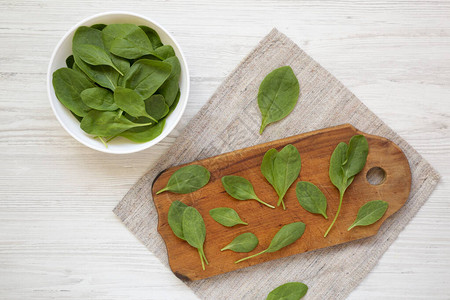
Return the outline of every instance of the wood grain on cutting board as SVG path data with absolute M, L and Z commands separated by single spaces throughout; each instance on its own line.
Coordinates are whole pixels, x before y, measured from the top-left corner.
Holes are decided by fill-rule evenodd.
M 192 193 L 182 194 L 167 192 L 156 195 L 156 192 L 163 188 L 172 174 L 184 165 L 172 167 L 163 172 L 154 182 L 152 190 L 154 202 L 159 214 L 158 230 L 164 239 L 168 252 L 170 266 L 175 275 L 186 280 L 197 280 L 279 258 L 339 244 L 375 235 L 383 221 L 401 208 L 407 199 L 410 191 L 411 175 L 408 161 L 399 147 L 392 142 L 382 137 L 365 134 L 369 144 L 369 154 L 364 168 L 346 191 L 342 209 L 337 221 L 327 237 L 323 237 L 336 212 L 339 201 L 339 192 L 331 183 L 328 173 L 329 161 L 334 148 L 341 142 L 348 142 L 353 135 L 362 134 L 352 126 L 347 124 L 341 126 L 325 129 L 281 139 L 189 163 L 203 165 L 211 172 L 210 182 L 204 187 Z M 272 186 L 267 182 L 260 170 L 261 162 L 266 151 L 274 147 L 279 151 L 288 144 L 294 145 L 302 157 L 302 166 L 300 175 L 285 195 L 286 211 L 279 207 L 272 209 L 255 201 L 237 201 L 226 193 L 220 179 L 226 175 L 237 175 L 248 179 L 253 185 L 256 193 L 263 201 L 276 205 L 278 197 Z M 174 235 L 168 223 L 167 216 L 170 205 L 176 199 L 199 210 L 203 217 L 206 225 L 205 253 L 209 261 L 206 270 L 202 270 L 197 250 Z M 295 186 L 298 181 L 309 181 L 318 186 L 326 196 L 328 204 L 327 213 L 329 218 L 307 212 L 300 206 L 296 197 Z M 284 225 L 300 221 L 306 223 L 306 229 L 302 237 L 294 243 L 274 253 L 267 253 L 238 264 L 233 263 L 239 259 L 266 249 L 276 232 Z M 371 200 L 383 200 L 389 202 L 389 208 L 381 220 L 372 225 L 364 227 L 357 227 L 350 231 L 346 230 L 354 221 L 360 207 Z M 220 250 L 237 236 L 245 232 L 252 232 L 259 238 L 259 245 L 251 253 L 237 253 Z M 229 228 L 225 227 L 214 221 L 208 211 L 218 207 L 229 207 L 235 209 L 248 226 L 240 225 Z M 381 167 L 386 173 L 386 179 L 379 185 L 371 185 L 366 178 L 367 171 L 375 167 Z

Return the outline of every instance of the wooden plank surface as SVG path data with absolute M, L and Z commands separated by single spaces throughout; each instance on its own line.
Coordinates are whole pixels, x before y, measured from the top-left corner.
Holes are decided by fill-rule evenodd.
M 407 158 L 398 146 L 385 138 L 365 134 L 369 145 L 369 152 L 365 166 L 346 191 L 344 204 L 338 219 L 329 235 L 325 239 L 323 236 L 334 217 L 339 203 L 339 193 L 329 179 L 328 170 L 330 158 L 335 147 L 341 142 L 348 142 L 352 136 L 363 133 L 348 124 L 302 134 L 238 150 L 186 164 L 202 165 L 211 172 L 210 182 L 204 187 L 192 193 L 182 194 L 167 192 L 156 195 L 158 191 L 165 187 L 171 175 L 185 165 L 175 166 L 164 171 L 153 183 L 152 192 L 159 219 L 158 229 L 166 244 L 170 267 L 177 277 L 187 280 L 199 280 L 268 261 L 284 257 L 335 245 L 375 235 L 384 221 L 400 209 L 409 197 L 411 183 L 411 172 Z M 242 176 L 251 182 L 257 195 L 264 201 L 275 206 L 279 197 L 261 173 L 260 168 L 264 154 L 273 147 L 279 151 L 288 144 L 295 146 L 303 158 L 300 175 L 291 186 L 285 196 L 286 210 L 279 207 L 274 210 L 254 201 L 236 201 L 225 192 L 221 182 L 222 177 L 228 175 Z M 206 225 L 205 253 L 210 264 L 203 271 L 195 249 L 174 235 L 169 225 L 167 216 L 171 203 L 177 200 L 196 208 L 202 215 Z M 295 185 L 300 181 L 308 181 L 318 186 L 327 198 L 327 212 L 329 219 L 306 212 L 298 203 Z M 303 236 L 295 243 L 279 251 L 262 255 L 238 264 L 233 262 L 266 249 L 274 235 L 284 226 L 294 222 L 302 222 L 307 225 Z M 360 207 L 371 200 L 382 200 L 389 203 L 389 207 L 382 219 L 371 226 L 356 228 L 351 231 L 346 230 L 354 221 Z M 249 226 L 238 226 L 228 229 L 214 221 L 209 215 L 210 210 L 219 207 L 231 207 L 247 222 Z M 252 232 L 259 238 L 259 246 L 250 253 L 221 252 L 220 250 L 237 236 L 246 232 Z M 369 170 L 377 167 L 383 169 L 387 175 L 382 184 L 373 185 L 368 182 L 367 177 Z
M 197 299 L 190 290 L 165 268 L 124 228 L 111 211 L 128 190 L 158 159 L 172 143 L 184 126 L 209 98 L 221 82 L 262 37 L 275 27 L 285 33 L 347 86 L 372 110 L 422 154 L 442 174 L 441 182 L 429 200 L 380 261 L 378 265 L 349 298 L 356 299 L 449 299 L 450 237 L 449 201 L 450 107 L 450 1 L 444 1 L 218 1 L 55 1 L 22 1 L 0 0 L 0 110 L 0 147 L 2 171 L 0 177 L 0 299 Z M 102 11 L 119 9 L 134 11 L 153 18 L 167 28 L 179 42 L 187 57 L 192 79 L 190 101 L 182 121 L 173 133 L 152 149 L 132 155 L 116 156 L 95 152 L 74 141 L 60 126 L 51 112 L 45 89 L 45 74 L 51 53 L 57 42 L 69 28 L 83 18 Z

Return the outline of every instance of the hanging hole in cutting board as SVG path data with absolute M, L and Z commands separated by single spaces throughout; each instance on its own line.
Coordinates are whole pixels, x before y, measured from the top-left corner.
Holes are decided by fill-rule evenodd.
M 383 183 L 386 179 L 386 172 L 383 168 L 379 167 L 373 167 L 367 172 L 366 177 L 367 181 L 372 185 L 379 185 Z

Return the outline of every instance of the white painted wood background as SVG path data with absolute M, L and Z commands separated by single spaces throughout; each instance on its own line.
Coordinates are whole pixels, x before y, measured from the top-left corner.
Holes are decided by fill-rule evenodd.
M 371 109 L 411 144 L 440 172 L 442 179 L 432 196 L 359 287 L 350 295 L 349 299 L 450 299 L 450 181 L 450 1 L 271 1 L 216 1 L 208 0 L 186 1 L 88 1 L 84 0 L 70 1 L 55 0 L 39 1 L 0 0 L 0 299 L 197 299 L 192 293 L 148 252 L 111 212 L 113 208 L 132 185 L 151 167 L 173 142 L 187 123 L 209 98 L 222 81 L 272 27 L 276 27 L 291 38 L 346 85 Z M 46 71 L 51 52 L 66 30 L 85 17 L 108 10 L 127 10 L 137 12 L 155 19 L 173 33 L 186 54 L 192 77 L 190 98 L 185 115 L 175 131 L 157 146 L 137 154 L 117 156 L 99 153 L 82 146 L 66 133 L 53 115 L 48 102 L 45 85 Z

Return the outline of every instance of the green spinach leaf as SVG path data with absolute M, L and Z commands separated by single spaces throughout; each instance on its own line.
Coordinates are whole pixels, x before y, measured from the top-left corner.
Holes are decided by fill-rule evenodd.
M 74 57 L 75 56 L 71 55 L 67 57 L 66 60 L 66 66 L 69 68 L 73 69 L 74 61 Z
M 162 60 L 165 60 L 169 58 L 170 57 L 175 56 L 175 52 L 172 46 L 168 45 L 163 45 L 163 46 L 156 48 L 153 54 L 153 55 Z
M 354 177 L 356 175 L 364 168 L 368 154 L 368 143 L 366 138 L 362 135 L 357 135 L 352 137 L 349 143 L 346 159 L 343 164 L 342 167 L 345 177 L 348 178 Z
M 264 156 L 261 166 L 261 172 L 267 180 L 273 187 L 277 193 L 279 197 L 277 204 L 277 206 L 282 205 L 284 210 L 285 208 L 284 200 L 283 199 L 287 191 L 292 184 L 299 176 L 301 168 L 301 157 L 296 147 L 289 144 L 284 147 L 279 153 L 274 149 L 268 150 Z
M 184 211 L 188 206 L 180 201 L 176 201 L 172 202 L 168 212 L 168 222 L 170 227 L 175 235 L 179 238 L 183 240 L 185 240 L 183 232 L 182 224 L 182 220 Z
M 298 240 L 303 234 L 305 229 L 305 224 L 301 222 L 296 222 L 285 225 L 281 228 L 276 234 L 273 238 L 268 248 L 258 253 L 241 259 L 234 263 L 238 263 L 257 256 L 267 252 L 268 253 L 276 252 Z
M 305 224 L 301 222 L 296 222 L 285 225 L 281 228 L 274 237 L 266 251 L 270 253 L 275 252 L 293 243 L 297 240 L 303 235 L 305 228 Z
M 164 96 L 164 98 L 168 106 L 171 106 L 176 98 L 179 88 L 179 80 L 181 72 L 181 68 L 179 60 L 176 56 L 168 57 L 164 62 L 170 64 L 172 68 L 171 69 L 171 74 L 158 90 L 159 93 Z
M 125 75 L 122 82 L 122 86 L 127 88 L 132 89 L 139 94 L 141 98 L 146 99 L 153 95 L 157 90 L 165 81 L 170 75 L 171 71 L 171 65 L 163 62 L 145 59 L 142 59 L 135 62 L 130 69 Z
M 114 101 L 117 106 L 124 111 L 130 115 L 134 117 L 146 117 L 150 119 L 156 123 L 158 121 L 148 114 L 146 110 L 145 103 L 139 95 L 135 91 L 131 89 L 125 88 L 119 86 L 115 89 L 114 94 Z
M 383 217 L 388 208 L 388 202 L 380 200 L 373 200 L 375 201 L 370 201 L 363 205 L 358 211 L 356 219 L 352 225 L 348 229 L 348 231 L 357 226 L 367 226 L 373 224 Z
M 350 181 L 344 178 L 344 174 L 342 166 L 346 160 L 347 153 L 348 149 L 348 145 L 344 142 L 340 142 L 336 147 L 330 159 L 329 176 L 331 181 L 333 185 L 337 187 L 342 195 L 353 179 L 354 178 L 350 178 Z
M 71 111 L 70 111 L 73 116 L 80 122 L 81 122 L 82 118 L 83 117 L 78 116 Z
M 275 157 L 277 156 L 278 152 L 277 150 L 272 148 L 266 152 L 263 158 L 261 166 L 261 171 L 263 175 L 266 179 L 274 188 L 276 191 L 275 187 L 274 174 L 273 175 Z
M 146 26 L 139 26 L 145 33 L 150 41 L 152 45 L 153 49 L 159 48 L 159 47 L 163 46 L 163 45 L 157 32 L 151 28 Z
M 209 213 L 212 218 L 217 222 L 222 225 L 228 227 L 230 227 L 241 224 L 244 225 L 248 225 L 246 222 L 242 221 L 238 214 L 234 209 L 226 207 L 218 207 L 220 208 L 215 208 L 210 210 Z
M 265 202 L 258 198 L 254 191 L 252 184 L 246 179 L 240 176 L 235 176 L 229 175 L 231 176 L 226 176 L 222 177 L 221 181 L 227 193 L 232 197 L 238 200 L 255 200 L 262 204 L 267 206 L 271 208 L 275 208 L 275 207 Z
M 135 127 L 127 130 L 121 133 L 120 136 L 122 136 L 134 142 L 139 143 L 144 143 L 152 140 L 159 136 L 162 132 L 164 128 L 165 124 L 165 119 L 161 120 L 156 124 L 143 127 Z
M 76 45 L 87 44 L 94 45 L 101 48 L 104 48 L 104 45 L 102 41 L 102 35 L 100 30 L 94 28 L 83 26 L 81 26 L 75 31 L 74 36 L 72 42 L 72 50 L 78 46 Z
M 74 61 L 74 64 L 72 65 L 72 69 L 75 71 L 80 73 L 93 83 L 95 82 L 91 80 L 78 66 Z
M 180 90 L 178 87 L 178 92 L 176 96 L 175 100 L 171 106 L 169 107 L 169 111 L 166 117 L 167 117 L 174 111 L 178 104 L 180 98 L 181 92 L 180 94 Z
M 317 186 L 312 183 L 303 181 L 297 183 L 296 190 L 297 199 L 302 207 L 309 212 L 315 214 L 320 214 L 326 219 L 328 219 L 326 212 L 327 206 L 327 201 L 325 196 L 322 192 Z
M 198 249 L 203 271 L 205 269 L 204 263 L 209 264 L 204 253 L 203 245 L 204 245 L 206 234 L 206 230 L 204 222 L 202 217 L 200 213 L 195 208 L 191 207 L 186 207 L 184 210 L 182 220 L 182 225 L 183 235 L 186 241 L 193 247 Z
M 159 120 L 166 116 L 168 114 L 169 110 L 169 109 L 163 96 L 158 94 L 156 94 L 145 100 L 145 108 L 148 114 L 154 119 Z
M 206 185 L 209 181 L 210 177 L 210 173 L 205 167 L 198 165 L 189 165 L 179 169 L 173 173 L 169 180 L 167 185 L 162 189 L 155 194 L 159 194 L 165 191 L 170 191 L 175 193 L 184 194 L 190 193 L 195 191 L 201 188 Z
M 126 118 L 116 112 L 109 111 L 105 111 L 91 110 L 82 120 L 80 126 L 82 130 L 89 134 L 102 137 L 109 137 L 118 135 L 124 131 L 134 127 L 144 126 L 151 125 L 151 123 L 138 124 L 130 121 Z
M 349 145 L 342 142 L 338 144 L 333 153 L 330 160 L 329 175 L 331 181 L 340 192 L 339 206 L 335 216 L 331 224 L 323 236 L 326 237 L 336 221 L 341 209 L 344 194 L 349 185 L 353 182 L 354 178 L 364 167 L 366 162 L 369 149 L 367 139 L 362 135 L 355 135 L 350 140 Z
M 103 87 L 114 91 L 117 85 L 120 74 L 111 67 L 103 65 L 95 66 L 90 65 L 86 63 L 80 58 L 78 56 L 74 56 L 75 62 L 76 64 L 82 71 L 86 76 L 94 82 Z
M 81 100 L 80 93 L 84 90 L 89 88 L 94 87 L 94 84 L 87 79 L 84 75 L 78 72 L 68 68 L 62 68 L 57 70 L 53 74 L 52 82 L 55 92 L 56 96 L 61 103 L 67 108 L 71 111 L 78 116 L 83 117 L 89 112 L 90 108 L 85 104 Z
M 111 53 L 109 53 L 110 58 L 113 63 L 118 69 L 122 74 L 126 74 L 129 71 L 130 67 L 130 61 L 126 59 L 115 55 Z M 120 78 L 122 78 L 121 76 Z
M 89 88 L 82 91 L 80 95 L 81 99 L 85 104 L 91 108 L 98 110 L 105 111 L 115 111 L 119 107 L 115 104 L 113 94 L 110 90 L 104 88 L 98 87 L 92 87 L 94 88 Z
M 246 253 L 251 251 L 255 249 L 259 242 L 257 237 L 253 233 L 249 232 L 242 234 L 238 236 L 229 244 L 223 248 L 222 247 L 221 251 L 230 250 L 236 252 L 242 253 Z
M 95 25 L 91 25 L 90 27 L 101 31 L 108 25 L 105 24 L 93 24 Z
M 102 31 L 102 36 L 105 47 L 112 53 L 118 56 L 130 59 L 135 59 L 147 54 L 150 54 L 154 51 L 151 43 L 144 31 L 136 25 L 132 24 L 112 24 L 105 27 Z
M 119 74 L 123 76 L 123 74 L 113 63 L 108 53 L 101 48 L 97 46 L 88 44 L 79 44 L 74 50 L 75 55 L 79 56 L 83 61 L 91 65 L 96 65 L 94 66 L 102 65 L 106 65 L 111 67 L 116 70 Z
M 285 284 L 284 284 L 271 291 L 266 299 L 267 300 L 298 300 L 302 298 L 307 294 L 308 288 L 305 284 L 298 282 L 290 282 Z
M 274 181 L 279 198 L 277 205 L 278 207 L 282 202 L 284 209 L 285 207 L 283 199 L 287 191 L 292 184 L 298 177 L 300 173 L 301 167 L 301 158 L 299 153 L 296 147 L 292 145 L 287 145 L 275 156 L 273 167 Z
M 265 77 L 260 86 L 258 94 L 258 105 L 262 115 L 262 121 L 260 130 L 260 134 L 262 134 L 266 126 L 269 124 L 280 120 L 287 116 L 294 108 L 298 100 L 300 90 L 298 81 L 292 69 L 288 66 L 284 66 L 273 71 Z

